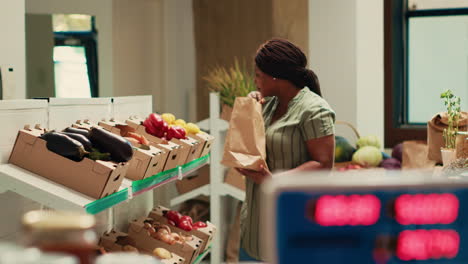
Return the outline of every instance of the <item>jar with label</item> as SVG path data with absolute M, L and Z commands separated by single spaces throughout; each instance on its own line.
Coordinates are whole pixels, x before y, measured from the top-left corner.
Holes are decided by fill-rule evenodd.
M 97 245 L 97 236 L 93 229 L 95 226 L 95 220 L 93 216 L 74 212 L 52 211 L 31 211 L 24 215 L 22 221 L 24 232 L 24 244 L 28 247 L 36 247 L 45 252 L 60 252 L 75 256 L 81 264 L 89 264 L 94 263 Z

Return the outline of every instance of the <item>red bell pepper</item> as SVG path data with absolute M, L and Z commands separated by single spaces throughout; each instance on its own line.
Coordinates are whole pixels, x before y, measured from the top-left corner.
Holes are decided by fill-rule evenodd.
M 151 113 L 148 118 L 153 126 L 156 128 L 162 127 L 164 121 L 160 115 L 153 113 Z
M 148 134 L 152 135 L 156 135 L 157 131 L 155 127 L 152 124 L 149 119 L 148 117 L 143 123 L 144 128 L 145 126 L 145 130 Z
M 174 127 L 170 127 L 175 131 L 175 135 L 174 137 L 178 139 L 185 139 L 186 137 L 186 133 L 185 129 L 179 126 L 172 126 Z
M 207 224 L 203 222 L 199 221 L 197 223 L 196 221 L 193 225 L 194 230 L 195 229 L 207 227 Z
M 152 135 L 160 138 L 164 137 L 168 129 L 168 125 L 167 124 L 162 118 L 160 115 L 153 113 L 149 115 L 149 116 L 144 122 L 143 124 L 145 127 L 146 132 Z

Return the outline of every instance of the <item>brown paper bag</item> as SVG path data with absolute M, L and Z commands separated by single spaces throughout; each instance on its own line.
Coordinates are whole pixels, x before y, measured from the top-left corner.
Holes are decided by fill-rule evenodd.
M 448 116 L 446 112 L 436 114 L 428 123 L 427 128 L 428 157 L 429 159 L 434 161 L 438 163 L 442 163 L 441 151 L 439 150 L 444 146 L 443 133 L 444 128 L 448 128 Z M 468 127 L 468 112 L 461 112 L 461 117 L 459 121 L 459 131 L 467 131 Z
M 403 141 L 402 165 L 402 169 L 412 169 L 433 168 L 436 162 L 428 159 L 428 147 L 424 141 Z
M 468 132 L 459 132 L 456 139 L 456 152 L 457 158 L 468 158 Z
M 226 137 L 223 156 L 221 163 L 226 167 L 241 168 L 259 171 L 262 164 L 267 169 L 266 158 L 265 133 L 264 122 L 262 114 L 262 106 L 254 99 L 247 97 L 238 97 L 235 101 L 229 125 L 229 130 Z

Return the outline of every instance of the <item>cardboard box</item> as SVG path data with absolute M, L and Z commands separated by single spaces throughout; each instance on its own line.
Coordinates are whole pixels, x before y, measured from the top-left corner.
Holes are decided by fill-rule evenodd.
M 125 177 L 132 180 L 141 180 L 152 176 L 162 171 L 163 171 L 166 162 L 168 157 L 169 153 L 157 148 L 153 146 L 149 146 L 148 145 L 149 149 L 144 149 L 139 146 L 132 145 L 134 146 L 133 158 L 129 162 L 129 168 Z M 104 129 L 113 133 L 120 136 L 123 131 L 115 126 L 117 125 L 128 126 L 127 124 L 112 120 L 108 121 L 103 121 L 98 124 L 100 126 Z M 134 132 L 132 127 L 129 132 Z
M 191 231 L 186 231 L 182 229 L 175 226 L 170 225 L 166 217 L 164 216 L 165 212 L 171 210 L 162 206 L 158 206 L 149 213 L 149 217 L 157 221 L 170 226 L 173 231 L 177 233 L 181 233 L 185 235 L 191 235 L 199 238 L 203 241 L 200 248 L 201 248 L 200 253 L 204 252 L 211 244 L 214 237 L 216 233 L 216 226 L 209 222 L 206 222 L 208 226 L 204 228 L 200 228 L 196 230 L 195 229 Z
M 151 218 L 141 217 L 141 218 L 134 220 L 130 223 L 128 235 L 135 240 L 138 249 L 141 249 L 149 252 L 158 247 L 164 248 L 171 252 L 173 252 L 178 255 L 185 259 L 184 263 L 189 264 L 193 262 L 201 252 L 200 252 L 202 241 L 200 238 L 196 237 L 191 241 L 188 241 L 181 244 L 177 243 L 170 245 L 160 240 L 154 238 L 150 236 L 147 230 L 144 226 L 145 222 L 153 223 L 156 221 Z
M 194 138 L 200 141 L 203 145 L 202 151 L 198 157 L 202 157 L 210 153 L 213 141 L 214 141 L 214 137 L 206 133 L 203 133 L 201 132 L 197 134 L 190 134 L 189 136 Z
M 86 158 L 79 162 L 73 161 L 48 150 L 46 146 L 47 142 L 39 137 L 44 131 L 43 129 L 34 128 L 32 129 L 24 129 L 19 131 L 13 150 L 10 156 L 9 162 L 13 164 L 56 182 L 93 198 L 99 199 L 113 193 L 117 192 L 128 169 L 129 163 L 118 163 L 107 161 L 96 161 Z
M 113 230 L 112 231 L 104 233 L 100 240 L 99 245 L 104 248 L 108 252 L 127 252 L 124 250 L 124 246 L 129 245 L 138 249 L 135 240 L 129 237 L 127 233 L 120 232 Z M 161 263 L 168 264 L 182 264 L 186 261 L 182 257 L 172 252 L 172 258 L 168 259 L 159 259 Z M 153 256 L 152 251 L 148 252 L 143 250 L 137 250 L 142 254 L 147 254 Z
M 198 174 L 194 176 L 189 176 L 185 177 L 181 180 L 179 180 L 175 182 L 177 190 L 179 194 L 183 194 L 195 189 L 196 189 L 210 183 L 209 170 L 209 166 L 204 166 L 197 171 Z
M 125 121 L 131 127 L 135 129 L 136 133 L 145 136 L 149 140 L 151 144 L 157 148 L 161 149 L 164 151 L 169 153 L 168 157 L 163 170 L 168 170 L 174 168 L 179 165 L 181 165 L 179 161 L 181 154 L 186 148 L 173 142 L 163 140 L 159 138 L 146 133 L 145 128 L 142 124 L 143 120 L 135 118 L 133 118 Z
M 182 165 L 200 157 L 201 151 L 202 153 L 203 146 L 202 142 L 194 138 L 187 136 L 187 138 L 185 139 L 172 139 L 171 141 L 182 146 L 187 149 L 181 156 L 179 161 L 180 165 Z

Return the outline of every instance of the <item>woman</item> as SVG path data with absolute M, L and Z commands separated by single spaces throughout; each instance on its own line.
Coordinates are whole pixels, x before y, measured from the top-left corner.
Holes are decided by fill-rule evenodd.
M 246 190 L 246 199 L 242 211 L 241 260 L 253 260 L 249 257 L 259 260 L 264 260 L 264 255 L 260 248 L 259 221 L 260 207 L 259 200 L 260 184 L 271 175 L 270 171 L 282 171 L 277 177 L 287 177 L 287 173 L 294 172 L 332 168 L 334 160 L 334 126 L 335 114 L 326 101 L 322 98 L 318 79 L 314 72 L 306 68 L 307 58 L 299 48 L 287 40 L 281 39 L 272 39 L 260 46 L 255 58 L 255 81 L 258 91 L 250 93 L 249 96 L 254 98 L 263 104 L 263 115 L 265 123 L 267 160 L 268 169 L 264 168 L 260 171 L 254 171 L 243 169 L 236 169 L 247 177 Z

